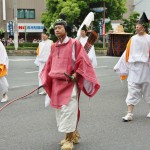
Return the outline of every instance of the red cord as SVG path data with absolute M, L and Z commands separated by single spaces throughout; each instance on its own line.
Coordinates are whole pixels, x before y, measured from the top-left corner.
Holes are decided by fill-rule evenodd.
M 28 93 L 25 95 L 15 99 L 8 102 L 3 106 L 0 108 L 0 111 L 4 109 L 6 107 L 12 103 L 16 101 L 24 98 L 30 95 L 39 89 L 43 87 L 44 86 L 41 86 L 33 90 L 29 93 Z

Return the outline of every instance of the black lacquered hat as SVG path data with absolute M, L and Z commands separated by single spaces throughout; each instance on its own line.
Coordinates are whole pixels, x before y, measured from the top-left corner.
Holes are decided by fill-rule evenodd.
M 147 17 L 145 12 L 144 11 L 141 17 L 138 22 L 138 24 L 142 24 L 144 27 L 148 27 L 149 23 L 149 21 Z
M 62 13 L 62 14 L 59 15 L 59 19 L 56 20 L 53 26 L 54 27 L 50 29 L 50 33 L 53 34 L 54 34 L 54 29 L 56 25 L 63 25 L 67 33 L 72 31 L 71 30 L 71 29 L 69 25 L 67 24 L 66 19 L 66 15 Z

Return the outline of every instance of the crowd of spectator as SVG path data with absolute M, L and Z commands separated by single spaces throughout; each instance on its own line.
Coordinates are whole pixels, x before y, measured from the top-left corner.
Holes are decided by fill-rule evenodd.
M 14 43 L 13 39 L 12 38 L 8 38 L 7 40 L 4 38 L 0 39 L 0 40 L 3 44 L 4 46 L 8 46 L 13 43 Z
M 0 39 L 0 40 L 3 44 L 4 46 L 8 46 L 14 43 L 14 40 L 12 38 L 8 38 L 7 40 L 4 38 Z M 38 43 L 42 41 L 38 39 L 33 39 L 32 43 Z M 24 43 L 25 42 L 24 38 L 20 38 L 18 41 L 18 43 Z

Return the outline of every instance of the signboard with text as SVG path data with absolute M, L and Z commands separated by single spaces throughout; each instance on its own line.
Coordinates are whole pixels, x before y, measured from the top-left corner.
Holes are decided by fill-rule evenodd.
M 105 35 L 105 23 L 103 23 L 103 29 L 102 32 L 103 30 L 102 34 Z
M 13 21 L 9 21 L 8 24 L 8 31 L 11 37 L 12 36 L 14 35 L 14 26 Z
M 31 33 L 35 33 L 33 32 L 37 33 L 39 32 L 39 33 L 43 32 L 44 25 L 41 23 L 18 23 L 18 32 L 21 33 L 26 33 L 24 32 Z M 9 32 L 9 25 L 7 22 L 7 32 Z
M 100 20 L 99 23 L 99 35 L 102 36 L 103 32 L 103 27 L 102 20 Z

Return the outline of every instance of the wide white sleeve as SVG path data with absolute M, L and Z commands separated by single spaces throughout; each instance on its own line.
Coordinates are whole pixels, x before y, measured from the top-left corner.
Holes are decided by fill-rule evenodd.
M 88 54 L 89 57 L 91 61 L 93 67 L 94 69 L 97 65 L 97 61 L 96 57 L 95 50 L 94 46 L 92 46 Z
M 124 51 L 124 52 L 117 63 L 114 67 L 114 71 L 120 75 L 128 75 L 129 69 L 129 65 L 126 61 L 125 59 L 126 53 L 126 51 Z
M 40 65 L 39 58 L 38 56 L 37 56 L 34 62 L 35 65 L 38 66 Z
M 8 68 L 9 62 L 7 53 L 5 48 L 3 44 L 2 43 L 1 41 L 0 43 L 0 64 L 2 64 L 6 65 L 7 70 Z

